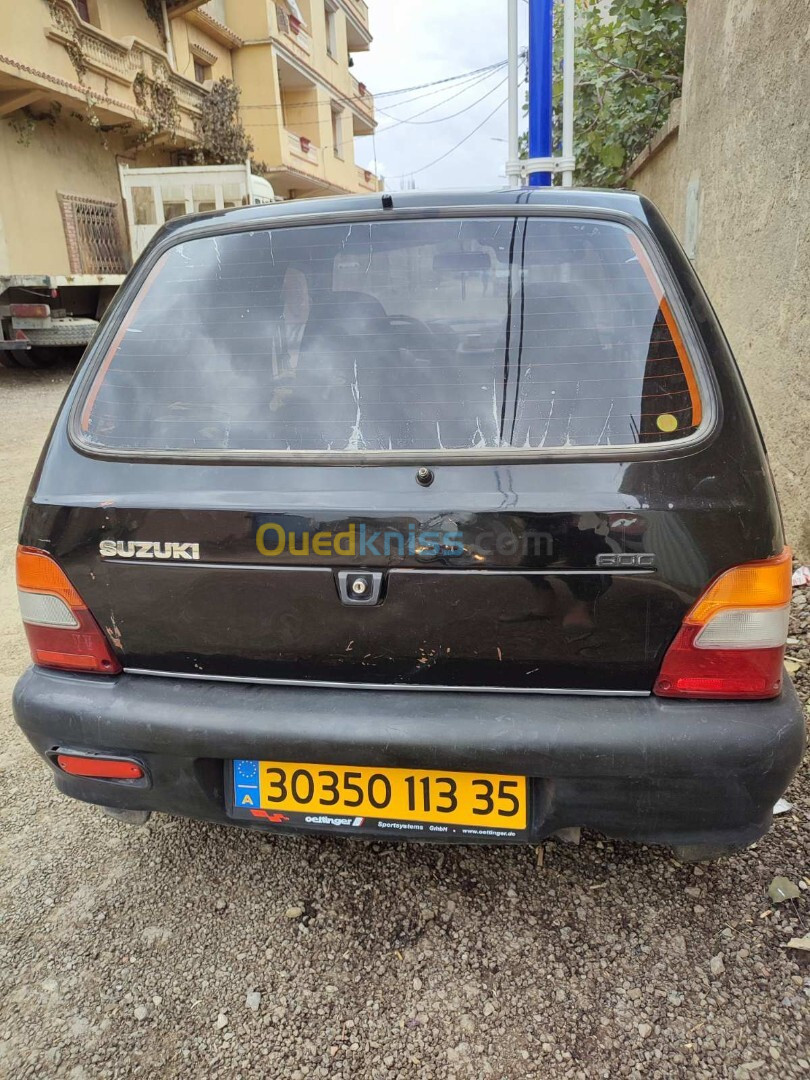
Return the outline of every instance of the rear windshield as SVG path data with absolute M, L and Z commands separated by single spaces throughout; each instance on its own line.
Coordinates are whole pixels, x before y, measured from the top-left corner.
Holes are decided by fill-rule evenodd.
M 389 221 L 267 229 L 189 240 L 162 256 L 130 308 L 88 393 L 79 419 L 85 441 L 98 447 L 133 450 L 312 451 L 333 453 L 605 447 L 667 442 L 689 435 L 700 423 L 701 406 L 692 368 L 664 292 L 637 237 L 621 224 L 558 218 L 502 218 Z

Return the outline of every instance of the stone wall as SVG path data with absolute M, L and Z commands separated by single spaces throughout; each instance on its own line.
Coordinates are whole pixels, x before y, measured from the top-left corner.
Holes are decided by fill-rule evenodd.
M 810 103 L 810 8 L 805 0 L 689 0 L 683 95 L 679 113 L 666 136 L 645 151 L 628 171 L 628 183 L 657 202 L 687 248 L 716 309 L 744 375 L 762 426 L 781 500 L 789 541 L 804 561 L 810 561 Z

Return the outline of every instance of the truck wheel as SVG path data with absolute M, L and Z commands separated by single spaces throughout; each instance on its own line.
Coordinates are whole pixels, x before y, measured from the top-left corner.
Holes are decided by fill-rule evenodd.
M 17 350 L 0 350 L 0 365 L 8 369 L 17 370 L 21 366 L 16 357 Z
M 56 363 L 60 357 L 60 350 L 49 348 L 38 348 L 34 347 L 26 351 L 15 351 L 15 359 L 18 366 L 30 369 L 35 369 L 49 367 Z

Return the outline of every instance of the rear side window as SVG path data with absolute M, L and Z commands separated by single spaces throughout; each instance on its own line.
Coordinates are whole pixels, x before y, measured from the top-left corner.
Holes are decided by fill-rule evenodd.
M 462 450 L 471 452 L 622 446 L 668 442 L 690 435 L 701 422 L 701 404 L 692 366 L 664 291 L 636 235 L 620 223 L 520 216 L 513 218 L 374 222 L 265 229 L 186 241 L 163 255 L 131 306 L 89 390 L 80 413 L 81 436 L 90 446 L 137 451 L 311 451 L 331 453 Z

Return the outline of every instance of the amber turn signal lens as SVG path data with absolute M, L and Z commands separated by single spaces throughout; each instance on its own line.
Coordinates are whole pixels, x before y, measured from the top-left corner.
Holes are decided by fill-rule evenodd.
M 71 608 L 81 608 L 86 607 L 77 591 L 72 586 L 64 572 L 48 554 L 37 549 L 20 546 L 17 553 L 17 588 L 28 591 L 58 596 Z
M 789 603 L 791 598 L 791 578 L 792 556 L 791 550 L 785 546 L 781 554 L 772 558 L 744 564 L 730 569 L 722 574 L 711 584 L 691 610 L 686 621 L 692 624 L 704 625 L 715 614 L 724 609 L 735 609 L 781 607 Z

